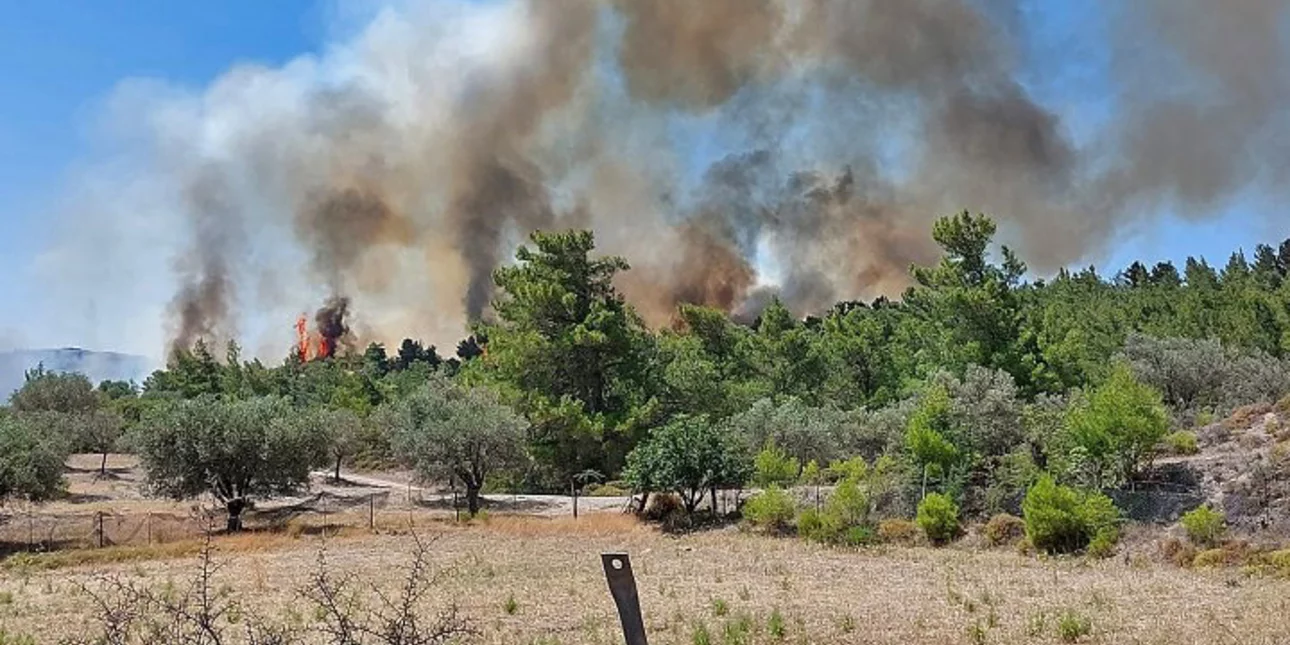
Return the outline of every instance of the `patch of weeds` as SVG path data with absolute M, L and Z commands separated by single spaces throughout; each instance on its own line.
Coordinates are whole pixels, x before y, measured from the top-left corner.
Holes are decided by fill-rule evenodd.
M 1047 629 L 1047 617 L 1042 611 L 1028 616 L 1026 634 L 1032 638 L 1039 638 Z
M 746 614 L 742 614 L 725 623 L 723 634 L 723 645 L 747 645 L 752 642 L 753 629 L 754 625 L 752 618 Z
M 519 609 L 519 604 L 512 593 L 503 604 L 503 610 L 508 615 L 515 615 Z
M 751 591 L 747 585 L 743 585 L 739 590 L 737 595 L 740 600 L 746 602 L 751 599 Z
M 690 641 L 692 645 L 712 645 L 712 637 L 705 622 L 700 621 L 695 623 L 692 629 Z
M 711 601 L 712 611 L 713 615 L 717 617 L 725 617 L 729 612 L 729 604 L 723 599 L 719 598 L 715 598 Z
M 1062 613 L 1058 619 L 1057 628 L 1057 634 L 1062 642 L 1073 643 L 1090 634 L 1092 630 L 1092 623 L 1089 618 L 1080 614 L 1073 610 L 1068 609 Z
M 841 633 L 846 634 L 850 634 L 854 632 L 856 628 L 856 622 L 853 616 L 849 614 L 844 614 L 838 621 L 838 628 Z
M 969 625 L 967 632 L 970 642 L 976 645 L 986 645 L 989 629 L 979 621 L 975 621 Z
M 767 623 L 767 631 L 774 640 L 781 641 L 786 637 L 787 632 L 783 616 L 777 608 L 772 611 Z
M 0 645 L 36 645 L 36 639 L 28 634 L 12 633 L 0 628 Z

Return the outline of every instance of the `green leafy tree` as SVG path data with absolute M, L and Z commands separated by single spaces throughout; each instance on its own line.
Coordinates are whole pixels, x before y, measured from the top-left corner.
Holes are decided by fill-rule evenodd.
M 192 399 L 170 401 L 148 412 L 130 439 L 141 460 L 149 485 L 154 491 L 177 499 L 190 498 L 209 492 L 227 507 L 229 531 L 240 530 L 242 512 L 253 497 L 288 493 L 308 484 L 311 468 L 326 462 L 326 437 L 307 415 L 299 415 L 285 398 L 261 397 L 242 400 L 222 400 L 208 395 Z
M 500 469 L 522 465 L 526 458 L 524 445 L 526 422 L 488 388 L 459 386 L 437 377 L 394 406 L 394 414 L 389 417 L 392 442 L 397 453 L 403 455 L 424 478 L 437 478 L 448 474 L 460 480 L 465 488 L 467 505 L 471 516 L 479 512 L 480 493 L 490 473 Z
M 53 372 L 46 370 L 42 365 L 25 373 L 24 385 L 11 396 L 10 405 L 17 412 L 54 412 L 66 414 L 87 414 L 93 412 L 99 408 L 101 400 L 90 380 L 82 374 Z
M 741 449 L 730 433 L 703 417 L 681 417 L 655 431 L 629 455 L 624 477 L 636 490 L 676 492 L 681 498 L 687 513 L 694 513 L 705 494 L 723 486 L 740 485 L 749 476 L 749 465 Z
M 1086 399 L 1070 409 L 1067 416 L 1066 427 L 1071 445 L 1083 451 L 1094 465 L 1094 485 L 1101 488 L 1107 475 L 1132 479 L 1140 465 L 1144 463 L 1168 430 L 1168 418 L 1158 392 L 1137 380 L 1130 369 L 1124 365 L 1118 365 L 1104 384 L 1092 391 Z
M 65 452 L 61 443 L 21 416 L 7 413 L 0 409 L 0 501 L 13 498 L 20 498 L 32 501 L 42 501 L 50 499 L 60 493 L 64 487 L 63 477 Z

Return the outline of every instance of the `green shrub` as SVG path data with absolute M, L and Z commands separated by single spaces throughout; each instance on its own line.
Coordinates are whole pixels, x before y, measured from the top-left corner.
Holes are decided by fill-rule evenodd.
M 1195 432 L 1187 431 L 1178 431 L 1165 436 L 1162 442 L 1168 453 L 1181 456 L 1194 455 L 1199 452 L 1199 448 L 1197 436 Z
M 880 542 L 889 543 L 911 545 L 917 542 L 922 533 L 918 525 L 913 521 L 902 519 L 887 519 L 879 523 L 876 536 Z
M 804 485 L 818 485 L 824 482 L 824 473 L 816 460 L 812 459 L 803 467 L 800 479 L 800 483 Z
M 1197 553 L 1193 558 L 1191 565 L 1197 568 L 1219 567 L 1225 565 L 1228 559 L 1228 554 L 1224 549 L 1218 548 L 1214 548 Z
M 955 538 L 959 533 L 960 529 L 958 508 L 949 497 L 938 493 L 930 493 L 918 504 L 916 522 L 933 544 L 944 544 Z
M 983 534 L 988 543 L 992 546 L 1000 546 L 1013 543 L 1025 536 L 1025 523 L 1022 519 L 1007 513 L 1001 513 L 993 516 L 984 526 Z
M 1058 618 L 1057 629 L 1059 638 L 1065 643 L 1073 643 L 1090 634 L 1092 630 L 1091 620 L 1072 610 L 1067 610 Z
M 754 463 L 753 483 L 758 487 L 767 488 L 772 486 L 789 487 L 798 480 L 799 463 L 795 458 L 791 457 L 772 443 L 755 456 Z
M 743 511 L 743 516 L 748 523 L 757 528 L 768 531 L 781 532 L 787 531 L 791 527 L 796 511 L 796 505 L 790 495 L 776 485 L 772 485 L 764 491 L 755 495 L 746 502 Z
M 855 547 L 871 545 L 876 541 L 876 535 L 874 531 L 871 527 L 863 525 L 858 525 L 847 528 L 842 537 L 842 543 L 846 545 Z
M 1086 551 L 1089 556 L 1096 558 L 1107 558 L 1114 555 L 1115 547 L 1119 538 L 1119 532 L 1116 528 L 1112 527 L 1098 531 L 1090 542 Z
M 862 456 L 857 456 L 847 460 L 836 460 L 832 461 L 826 470 L 829 479 L 835 482 L 850 479 L 850 480 L 859 481 L 865 478 L 868 473 L 869 467 L 867 463 Z
M 1222 512 L 1214 510 L 1207 506 L 1201 506 L 1181 516 L 1181 522 L 1190 540 L 1195 544 L 1202 547 L 1212 547 L 1218 544 L 1226 530 L 1225 516 Z
M 1030 488 L 1022 504 L 1027 537 L 1034 547 L 1049 553 L 1072 553 L 1088 548 L 1095 537 L 1101 537 L 1103 543 L 1098 547 L 1105 547 L 1107 539 L 1114 543 L 1114 531 L 1119 519 L 1119 512 L 1109 498 L 1097 492 L 1084 492 L 1058 485 L 1048 476 L 1043 476 Z
M 804 539 L 815 542 L 828 543 L 835 542 L 837 535 L 836 527 L 826 526 L 824 514 L 814 509 L 806 509 L 797 517 L 797 534 Z

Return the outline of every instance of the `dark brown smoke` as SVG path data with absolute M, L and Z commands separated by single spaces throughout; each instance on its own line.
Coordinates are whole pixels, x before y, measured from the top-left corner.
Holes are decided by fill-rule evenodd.
M 349 299 L 341 296 L 334 296 L 329 298 L 321 308 L 315 313 L 315 323 L 317 332 L 321 340 L 319 350 L 319 358 L 331 358 L 339 351 L 344 350 L 352 352 L 355 347 L 354 338 L 347 321 L 349 305 Z
M 1265 197 L 1282 196 L 1290 182 L 1284 109 L 1290 96 L 1285 0 L 1158 0 L 1080 5 L 1084 40 L 1031 33 L 1034 4 L 1020 0 L 522 0 L 482 4 L 436 0 L 423 12 L 391 10 L 375 21 L 338 56 L 278 70 L 238 69 L 203 96 L 209 115 L 158 138 L 181 159 L 211 159 L 196 172 L 182 172 L 179 190 L 193 241 L 179 266 L 180 287 L 173 303 L 175 344 L 227 337 L 236 330 L 239 273 L 263 229 L 286 224 L 308 267 L 277 267 L 280 274 L 305 274 L 314 293 L 348 294 L 339 321 L 351 307 L 362 312 L 363 330 L 391 343 L 409 334 L 446 341 L 460 337 L 465 322 L 487 316 L 494 272 L 533 229 L 593 227 L 607 252 L 626 255 L 635 267 L 622 286 L 651 322 L 665 324 L 680 302 L 751 312 L 773 294 L 799 314 L 826 310 L 836 301 L 898 295 L 909 284 L 908 267 L 937 257 L 928 231 L 935 217 L 969 208 L 998 218 L 1002 237 L 1040 272 L 1095 259 L 1118 232 L 1166 212 L 1206 218 L 1251 187 Z M 1066 123 L 1070 111 L 1050 90 L 1099 62 L 1112 117 L 1105 123 Z
M 234 291 L 232 269 L 229 256 L 239 244 L 240 228 L 236 213 L 229 199 L 229 188 L 217 170 L 211 167 L 204 167 L 187 183 L 185 196 L 191 206 L 192 232 L 195 242 L 190 253 L 179 257 L 176 264 L 179 276 L 178 291 L 170 304 L 172 331 L 168 352 L 191 349 L 199 339 L 211 343 L 223 343 L 231 339 L 234 332 L 230 318 L 233 306 Z

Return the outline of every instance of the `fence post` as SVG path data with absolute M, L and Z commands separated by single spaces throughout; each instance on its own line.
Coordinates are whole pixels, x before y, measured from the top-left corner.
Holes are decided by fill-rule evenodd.
M 369 496 L 369 530 L 374 530 L 374 502 L 375 494 Z
M 103 518 L 104 514 L 102 511 L 98 511 L 96 515 L 97 525 L 97 545 L 100 549 L 104 547 L 105 538 L 104 531 L 104 523 Z
M 571 483 L 571 493 L 573 509 L 573 515 L 574 519 L 578 519 L 578 490 L 575 483 Z

